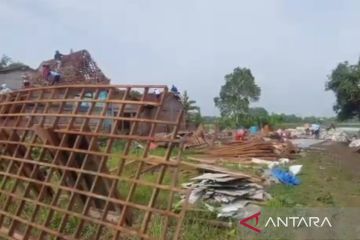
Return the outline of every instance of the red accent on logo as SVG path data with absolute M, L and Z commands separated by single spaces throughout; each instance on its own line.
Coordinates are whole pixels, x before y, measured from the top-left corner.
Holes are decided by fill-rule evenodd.
M 261 214 L 261 212 L 257 212 L 259 213 L 256 213 L 248 217 L 241 220 L 240 221 L 239 223 L 244 226 L 258 233 L 262 232 L 261 231 L 261 230 L 251 225 L 250 226 L 247 222 L 252 219 L 255 218 L 256 220 L 256 222 L 255 226 L 257 225 L 259 221 L 259 217 Z

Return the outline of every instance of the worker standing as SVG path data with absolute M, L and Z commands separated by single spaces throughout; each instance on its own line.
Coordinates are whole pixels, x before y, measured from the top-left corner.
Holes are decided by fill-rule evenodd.
M 157 99 L 159 100 L 160 98 L 161 93 L 159 89 L 155 88 L 154 91 L 154 93 Z
M 63 54 L 60 53 L 59 50 L 56 50 L 54 57 L 54 61 L 55 60 L 57 64 L 56 69 L 59 70 L 61 66 L 61 62 L 62 60 Z
M 312 124 L 310 129 L 312 133 L 315 137 L 315 139 L 319 139 L 320 135 L 320 125 L 318 124 Z

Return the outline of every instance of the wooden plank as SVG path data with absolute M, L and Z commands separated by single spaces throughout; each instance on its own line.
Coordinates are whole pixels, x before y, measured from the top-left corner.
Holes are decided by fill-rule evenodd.
M 228 175 L 240 178 L 247 178 L 254 182 L 261 182 L 262 180 L 261 178 L 248 175 L 240 172 L 227 169 L 222 167 L 210 165 L 208 164 L 195 164 L 184 161 L 182 161 L 181 164 L 182 165 L 200 170 L 205 170 L 205 171 L 221 173 L 228 174 Z

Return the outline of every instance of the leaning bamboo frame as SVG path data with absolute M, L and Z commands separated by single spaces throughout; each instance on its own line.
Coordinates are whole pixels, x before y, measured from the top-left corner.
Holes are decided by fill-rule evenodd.
M 123 85 L 119 86 L 105 85 L 71 85 L 26 89 L 6 94 L 0 96 L 0 237 L 7 239 L 165 239 L 178 239 L 185 212 L 185 208 L 177 212 L 172 211 L 175 196 L 186 194 L 177 184 L 179 159 L 170 161 L 173 146 L 178 143 L 176 136 L 182 116 L 182 112 L 172 121 L 160 119 L 163 103 L 168 90 L 166 86 L 148 85 Z M 167 147 L 164 157 L 149 160 L 152 142 L 167 142 Z M 162 138 L 155 135 L 158 125 L 166 125 L 172 128 L 170 137 Z M 150 163 L 160 166 L 147 177 L 141 173 Z M 162 94 L 150 102 L 148 97 L 156 87 Z M 120 132 L 119 127 L 126 120 L 130 126 L 127 133 Z M 126 117 L 124 113 L 129 106 L 137 111 L 130 117 Z M 143 115 L 144 108 L 156 108 L 153 115 Z M 141 140 L 143 149 L 134 151 L 134 144 Z M 131 96 L 135 91 L 141 94 L 140 100 Z M 115 144 L 120 144 L 122 152 L 114 151 Z M 149 196 L 141 196 L 143 190 L 150 192 Z M 114 170 L 109 170 L 109 162 L 116 166 Z M 146 131 L 141 131 L 140 124 L 145 127 Z M 111 110 L 118 109 L 115 116 Z

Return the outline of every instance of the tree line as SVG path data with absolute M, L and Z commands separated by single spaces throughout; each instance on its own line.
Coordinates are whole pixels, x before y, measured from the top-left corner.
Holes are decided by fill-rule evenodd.
M 11 58 L 6 55 L 2 55 L 1 59 L 0 60 L 0 70 L 2 70 L 8 68 L 16 67 L 20 66 L 24 66 L 24 64 L 20 62 L 15 61 Z
M 360 121 L 360 58 L 357 64 L 350 64 L 346 61 L 338 64 L 331 72 L 325 85 L 325 91 L 332 91 L 335 95 L 336 101 L 333 107 L 337 117 L 314 117 L 316 116 L 301 117 L 294 114 L 274 113 L 269 114 L 263 107 L 250 107 L 251 103 L 259 100 L 261 93 L 261 88 L 256 84 L 255 79 L 250 69 L 238 67 L 224 77 L 225 83 L 220 89 L 219 96 L 214 98 L 214 103 L 220 112 L 220 117 L 210 116 L 201 116 L 199 107 L 195 106 L 196 102 L 190 99 L 185 91 L 183 97 L 183 102 L 188 122 L 194 122 L 197 124 L 201 122 L 210 123 L 218 123 L 223 127 L 233 128 L 244 127 L 249 127 L 254 125 L 260 126 L 265 123 L 273 125 L 281 123 L 331 123 L 337 121 Z

